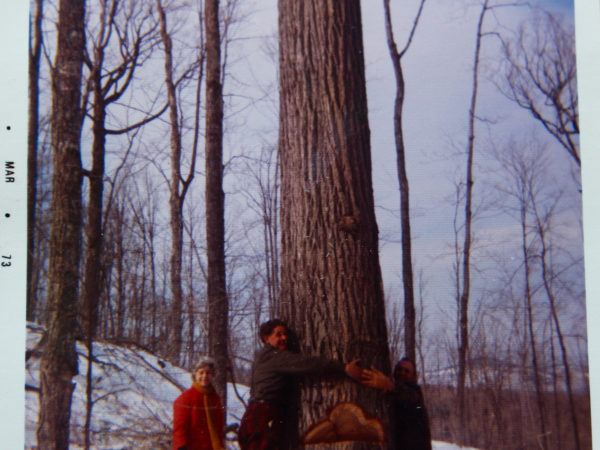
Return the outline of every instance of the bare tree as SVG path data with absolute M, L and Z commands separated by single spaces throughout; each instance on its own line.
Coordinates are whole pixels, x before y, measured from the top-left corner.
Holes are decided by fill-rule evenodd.
M 489 0 L 482 0 L 480 12 L 478 16 L 473 63 L 471 99 L 468 116 L 468 133 L 466 149 L 467 154 L 464 187 L 464 219 L 463 226 L 455 229 L 463 228 L 463 244 L 460 248 L 457 241 L 455 249 L 457 257 L 456 273 L 458 337 L 458 372 L 457 377 L 458 405 L 462 438 L 466 440 L 467 426 L 465 390 L 469 353 L 469 308 L 471 285 L 471 257 L 473 241 L 473 233 L 472 228 L 474 208 L 473 200 L 475 145 L 475 127 L 477 119 L 477 105 L 480 80 L 480 67 L 482 52 L 483 38 L 490 35 L 498 36 L 496 32 L 484 31 L 484 25 L 487 13 L 496 9 L 515 6 L 519 3 L 509 2 L 493 2 Z M 463 187 L 458 186 L 457 191 L 457 204 L 461 200 Z
M 172 39 L 167 27 L 167 16 L 161 0 L 156 0 L 160 21 L 160 33 L 165 55 L 164 63 L 170 125 L 171 173 L 169 186 L 170 192 L 169 204 L 171 217 L 170 223 L 172 240 L 170 271 L 170 281 L 172 297 L 172 303 L 169 328 L 169 356 L 175 361 L 179 360 L 182 342 L 183 314 L 183 293 L 181 276 L 183 244 L 183 205 L 187 193 L 195 174 L 195 167 L 198 144 L 198 131 L 195 134 L 188 175 L 184 178 L 182 174 L 182 140 L 177 91 L 177 82 L 174 75 L 173 50 Z M 195 118 L 195 128 L 198 129 L 199 105 L 200 101 L 199 94 L 203 74 L 200 70 L 203 66 L 204 50 L 200 48 L 197 61 L 182 76 L 180 80 L 187 78 L 198 69 L 197 80 Z
M 107 133 L 106 120 L 108 107 L 120 100 L 130 87 L 136 70 L 147 58 L 155 44 L 157 23 L 151 17 L 150 11 L 145 2 L 131 2 L 116 0 L 102 0 L 99 5 L 97 34 L 92 38 L 92 57 L 86 60 L 90 73 L 88 82 L 92 96 L 92 106 L 90 116 L 92 123 L 92 168 L 87 174 L 90 182 L 89 199 L 87 207 L 85 265 L 82 296 L 83 316 L 89 353 L 88 358 L 89 364 L 87 389 L 92 390 L 92 353 L 92 342 L 95 337 L 97 324 L 98 304 L 102 284 L 100 278 L 103 247 L 103 223 L 102 219 L 105 169 L 105 149 Z M 110 130 L 114 136 L 136 128 L 159 116 L 166 108 L 156 114 L 149 115 L 143 120 L 135 124 L 128 126 L 126 130 Z M 112 68 L 106 59 L 110 46 L 117 46 L 120 58 Z M 88 410 L 86 416 L 86 448 L 89 448 L 89 422 L 91 418 L 91 390 L 88 394 Z
M 154 182 L 146 172 L 141 182 L 141 186 L 135 183 L 135 193 L 127 196 L 127 202 L 132 213 L 134 223 L 139 232 L 142 243 L 142 247 L 149 270 L 149 284 L 148 307 L 142 317 L 146 317 L 149 323 L 145 329 L 145 335 L 144 340 L 152 351 L 157 352 L 159 343 L 157 337 L 160 328 L 158 316 L 161 310 L 159 303 L 158 287 L 157 246 L 157 235 L 159 234 L 158 213 L 160 202 L 158 198 Z
M 184 231 L 187 237 L 187 260 L 188 290 L 186 306 L 187 310 L 187 329 L 188 335 L 185 345 L 187 349 L 187 362 L 184 367 L 195 364 L 198 353 L 208 354 L 208 332 L 206 303 L 206 292 L 207 276 L 206 263 L 203 258 L 205 249 L 200 247 L 203 237 L 198 236 L 196 230 L 202 230 L 204 224 L 202 219 L 205 208 L 202 202 L 195 201 L 192 196 L 186 206 L 187 217 L 184 223 Z
M 281 314 L 297 333 L 303 350 L 308 353 L 318 352 L 327 357 L 347 361 L 356 357 L 367 367 L 372 364 L 389 373 L 390 368 L 382 281 L 378 257 L 378 232 L 374 212 L 364 67 L 360 2 L 352 0 L 338 1 L 283 1 L 279 2 L 280 70 L 280 124 L 279 147 L 281 166 Z M 344 381 L 325 385 L 311 383 L 301 389 L 300 428 L 304 430 L 342 399 L 363 405 L 368 413 L 387 422 L 387 409 L 378 393 Z M 347 444 L 342 448 L 363 448 L 362 444 Z M 290 430 L 289 439 L 293 448 L 293 430 Z
M 278 301 L 280 284 L 279 279 L 279 269 L 280 265 L 279 254 L 279 174 L 280 170 L 279 157 L 275 146 L 265 144 L 261 149 L 260 155 L 256 158 L 248 158 L 243 167 L 243 171 L 254 183 L 251 189 L 242 190 L 247 200 L 247 204 L 257 215 L 262 227 L 263 237 L 262 242 L 263 246 L 262 255 L 264 263 L 264 282 L 266 289 L 268 317 L 278 317 L 280 313 L 279 309 L 280 305 Z M 260 311 L 258 315 L 256 325 L 260 325 Z M 248 236 L 248 240 L 254 240 L 252 236 Z
M 469 127 L 467 149 L 467 159 L 465 181 L 465 191 L 464 210 L 465 214 L 464 227 L 464 242 L 461 250 L 462 260 L 462 284 L 457 282 L 459 299 L 458 305 L 459 337 L 458 360 L 458 405 L 461 428 L 463 435 L 463 443 L 466 436 L 467 426 L 465 389 L 466 379 L 467 363 L 469 348 L 469 335 L 468 312 L 470 296 L 471 269 L 472 219 L 472 196 L 474 180 L 473 173 L 473 166 L 475 147 L 475 128 L 477 97 L 479 86 L 479 66 L 481 54 L 482 39 L 484 35 L 483 27 L 485 16 L 490 8 L 489 0 L 484 0 L 481 9 L 478 20 L 474 56 L 472 91 L 468 121 Z M 457 276 L 461 272 L 457 266 Z
M 531 26 L 521 25 L 517 37 L 511 41 L 503 42 L 505 60 L 504 81 L 499 88 L 506 96 L 531 114 L 554 137 L 580 167 L 579 140 L 578 102 L 576 79 L 576 65 L 573 29 L 549 12 L 541 11 L 535 17 Z
M 37 433 L 38 445 L 42 448 L 67 449 L 69 445 L 69 422 L 71 407 L 71 398 L 74 386 L 71 380 L 78 371 L 77 356 L 75 352 L 75 337 L 77 333 L 79 266 L 81 247 L 81 227 L 82 223 L 81 202 L 82 172 L 80 156 L 81 111 L 81 81 L 85 42 L 84 28 L 85 2 L 78 0 L 61 0 L 59 4 L 57 50 L 52 80 L 52 138 L 53 160 L 52 195 L 52 227 L 50 245 L 48 305 L 51 311 L 50 325 L 40 366 L 40 405 L 39 424 Z
M 541 444 L 543 448 L 548 448 L 547 437 L 547 425 L 546 408 L 544 404 L 544 391 L 538 346 L 535 329 L 534 302 L 535 290 L 532 286 L 532 277 L 535 246 L 530 235 L 530 229 L 529 218 L 532 213 L 532 197 L 535 198 L 540 178 L 540 173 L 543 169 L 544 162 L 541 151 L 536 152 L 526 146 L 518 145 L 512 141 L 503 152 L 497 156 L 509 178 L 508 186 L 499 186 L 499 190 L 507 192 L 516 201 L 521 234 L 521 244 L 523 275 L 524 280 L 523 289 L 524 310 L 526 311 L 526 327 L 528 334 L 530 351 L 540 428 Z
M 570 417 L 573 428 L 573 435 L 575 447 L 577 449 L 581 448 L 579 432 L 579 423 L 577 419 L 575 400 L 573 391 L 571 370 L 569 365 L 568 352 L 565 340 L 565 336 L 560 323 L 557 307 L 557 299 L 553 286 L 554 276 L 551 264 L 551 249 L 548 236 L 558 199 L 543 211 L 537 200 L 535 191 L 530 190 L 529 193 L 532 204 L 536 229 L 540 243 L 540 259 L 542 279 L 545 292 L 549 303 L 552 320 L 555 327 L 561 352 L 561 356 L 570 408 Z
M 394 107 L 394 126 L 397 163 L 397 170 L 399 182 L 401 200 L 400 204 L 402 237 L 402 263 L 404 294 L 405 333 L 404 338 L 406 355 L 416 362 L 416 318 L 414 300 L 414 287 L 411 242 L 409 196 L 409 187 L 406 166 L 406 157 L 402 124 L 402 111 L 404 100 L 405 85 L 401 61 L 411 43 L 426 0 L 421 0 L 418 11 L 405 47 L 399 52 L 393 34 L 389 0 L 384 0 L 386 31 L 387 41 L 396 79 L 396 95 Z

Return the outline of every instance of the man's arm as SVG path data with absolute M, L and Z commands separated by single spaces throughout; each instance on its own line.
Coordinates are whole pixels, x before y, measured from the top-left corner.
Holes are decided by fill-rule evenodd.
M 277 355 L 277 362 L 278 370 L 282 373 L 297 375 L 343 376 L 346 375 L 360 382 L 362 373 L 362 369 L 357 365 L 358 359 L 344 365 L 340 362 L 318 357 L 305 356 L 300 354 L 284 351 Z
M 391 379 L 373 366 L 371 366 L 371 369 L 366 369 L 362 371 L 362 377 L 361 381 L 363 385 L 381 390 L 385 392 L 394 390 L 395 386 Z

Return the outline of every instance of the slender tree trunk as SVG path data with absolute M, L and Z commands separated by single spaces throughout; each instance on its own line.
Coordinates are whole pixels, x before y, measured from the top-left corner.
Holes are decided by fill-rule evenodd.
M 382 282 L 378 257 L 378 233 L 374 211 L 363 53 L 360 2 L 355 0 L 331 2 L 320 0 L 279 0 L 280 75 L 280 124 L 279 147 L 281 162 L 281 309 L 283 317 L 297 334 L 302 351 L 346 362 L 359 357 L 366 368 L 371 364 L 389 373 L 390 368 Z M 378 391 L 345 381 L 324 384 L 308 383 L 301 389 L 300 432 L 324 416 L 327 409 L 342 401 L 356 402 L 385 423 L 389 414 Z M 297 449 L 294 434 L 299 430 L 289 430 L 289 446 Z M 369 445 L 344 444 L 339 448 L 365 448 Z
M 195 307 L 196 301 L 195 294 L 194 281 L 196 272 L 195 272 L 193 263 L 194 241 L 190 238 L 188 245 L 189 264 L 188 277 L 189 293 L 187 305 L 188 311 L 188 323 L 187 352 L 187 357 L 190 364 L 195 364 L 194 359 L 197 351 L 195 335 L 196 323 L 196 315 L 197 315 Z
M 521 213 L 521 237 L 522 243 L 523 263 L 525 274 L 525 305 L 527 313 L 527 330 L 529 334 L 529 341 L 531 348 L 531 355 L 534 374 L 534 381 L 536 393 L 536 397 L 540 423 L 540 428 L 541 444 L 543 449 L 547 449 L 546 420 L 544 401 L 544 390 L 541 381 L 534 327 L 533 301 L 530 283 L 530 260 L 527 239 L 527 198 L 522 196 Z
M 85 2 L 80 0 L 61 0 L 59 4 L 57 53 L 52 80 L 52 138 L 53 160 L 52 193 L 52 226 L 50 242 L 48 293 L 48 305 L 51 311 L 51 315 L 46 344 L 40 363 L 40 410 L 37 436 L 39 448 L 56 449 L 67 449 L 69 444 L 69 423 L 73 388 L 72 378 L 78 371 L 77 356 L 75 350 L 75 337 L 77 332 L 79 267 L 81 244 L 82 207 L 81 202 L 82 174 L 80 155 L 81 111 L 81 94 L 80 90 L 85 39 L 84 32 Z
M 261 191 L 261 210 L 263 218 L 263 229 L 265 268 L 267 288 L 268 306 L 269 317 L 279 317 L 280 313 L 278 300 L 280 287 L 279 276 L 279 243 L 278 239 L 279 225 L 278 219 L 279 207 L 279 156 L 276 152 L 276 160 L 274 164 L 272 161 L 273 154 L 271 151 L 268 156 L 266 180 L 263 180 L 260 174 L 256 177 Z M 272 167 L 274 167 L 274 173 L 272 173 Z
M 168 326 L 168 356 L 175 362 L 180 361 L 182 346 L 183 312 L 182 265 L 183 257 L 183 233 L 184 229 L 183 216 L 183 207 L 187 191 L 194 177 L 197 148 L 199 101 L 199 87 L 197 91 L 196 104 L 196 116 L 194 140 L 189 173 L 187 177 L 183 179 L 181 166 L 182 150 L 182 143 L 179 119 L 179 110 L 177 102 L 176 84 L 174 79 L 172 39 L 167 29 L 167 19 L 165 10 L 160 0 L 156 0 L 160 24 L 160 33 L 165 55 L 164 68 L 171 129 L 170 135 L 171 161 L 170 200 L 170 225 L 172 239 L 170 261 L 170 282 L 172 298 L 171 303 L 170 320 Z M 199 69 L 198 82 L 198 87 L 202 79 L 203 52 L 201 49 L 198 64 Z
M 33 277 L 33 267 L 35 251 L 36 205 L 38 173 L 37 166 L 38 129 L 39 117 L 39 91 L 40 61 L 42 41 L 43 0 L 35 0 L 35 10 L 31 25 L 31 37 L 29 55 L 29 74 L 28 139 L 28 196 L 27 200 L 28 208 L 28 223 L 27 246 L 28 250 L 27 269 L 27 300 L 26 317 L 29 322 L 35 320 L 37 301 L 37 294 L 34 288 Z
M 470 297 L 470 264 L 472 237 L 472 194 L 474 181 L 473 172 L 473 165 L 475 145 L 475 130 L 476 108 L 479 78 L 479 64 L 483 31 L 483 24 L 489 1 L 485 0 L 478 20 L 473 71 L 472 94 L 469 115 L 469 133 L 468 137 L 465 194 L 465 205 L 464 242 L 462 252 L 462 291 L 460 295 L 459 310 L 459 343 L 458 400 L 460 424 L 462 439 L 462 444 L 466 442 L 468 428 L 467 422 L 466 395 L 465 391 L 466 377 L 469 349 L 469 338 L 468 309 Z
M 227 376 L 230 370 L 228 352 L 228 302 L 226 288 L 225 258 L 224 245 L 225 240 L 224 211 L 222 138 L 223 134 L 223 104 L 221 80 L 221 62 L 219 22 L 219 0 L 205 0 L 204 14 L 206 34 L 206 142 L 205 146 L 206 176 L 206 223 L 208 276 L 207 281 L 208 318 L 209 328 L 208 333 L 209 353 L 216 359 L 215 387 L 225 405 Z
M 279 236 L 280 227 L 279 226 L 279 218 L 280 186 L 279 182 L 280 170 L 280 163 L 279 154 L 277 151 L 275 165 L 275 172 L 273 176 L 273 185 L 272 185 L 269 205 L 270 209 L 269 234 L 269 241 L 271 268 L 271 300 L 272 298 L 271 309 L 275 317 L 280 315 L 279 307 L 280 305 L 279 299 L 280 291 L 280 259 Z
M 114 337 L 120 339 L 124 336 L 125 306 L 125 278 L 124 269 L 125 259 L 124 230 L 125 226 L 124 222 L 125 218 L 125 204 L 120 204 L 115 233 L 116 249 L 116 265 L 117 277 L 116 282 L 117 294 L 116 317 L 114 331 Z
M 102 45 L 97 46 L 94 57 L 94 66 L 92 72 L 93 108 L 92 131 L 93 135 L 92 150 L 92 166 L 89 176 L 89 198 L 87 208 L 85 265 L 82 297 L 84 325 L 86 335 L 88 352 L 88 365 L 86 394 L 85 448 L 89 449 L 91 444 L 90 437 L 91 419 L 93 403 L 92 396 L 92 378 L 93 342 L 95 337 L 98 317 L 98 302 L 101 291 L 101 262 L 103 241 L 102 226 L 102 217 L 105 138 L 105 108 L 101 80 L 101 70 L 104 58 L 104 50 Z
M 394 127 L 397 162 L 397 170 L 400 192 L 400 204 L 402 239 L 402 272 L 403 276 L 405 329 L 404 338 L 406 355 L 416 362 L 416 317 L 414 299 L 414 282 L 412 261 L 409 192 L 409 186 L 406 165 L 406 159 L 402 123 L 402 115 L 405 89 L 405 85 L 401 62 L 402 57 L 410 45 L 411 38 L 404 49 L 399 53 L 393 34 L 389 0 L 384 0 L 385 20 L 387 41 L 396 79 L 396 94 L 394 106 Z M 419 12 L 415 21 L 411 39 L 424 4 L 424 0 L 420 4 Z
M 157 344 L 157 316 L 158 308 L 157 301 L 158 303 L 156 280 L 157 282 L 155 255 L 153 231 L 150 231 L 149 240 L 149 253 L 151 269 L 151 301 L 152 303 L 150 308 L 151 314 L 151 348 L 156 352 Z
M 554 334 L 551 327 L 550 347 L 551 351 L 552 371 L 553 392 L 554 408 L 554 420 L 556 431 L 556 436 L 557 448 L 562 448 L 562 433 L 560 425 L 561 423 L 561 411 L 559 399 L 560 397 L 560 391 L 558 385 L 558 380 L 557 365 L 554 338 Z
M 183 219 L 182 215 L 183 199 L 180 194 L 181 166 L 181 156 L 182 152 L 175 84 L 173 78 L 172 45 L 172 40 L 167 30 L 166 15 L 160 0 L 156 0 L 160 19 L 160 31 L 165 53 L 164 65 L 171 130 L 170 134 L 171 166 L 170 197 L 169 201 L 171 237 L 170 278 L 172 301 L 168 331 L 168 356 L 175 362 L 179 361 L 181 351 L 183 322 L 182 318 L 183 308 L 183 294 L 181 277 L 183 242 Z
M 558 314 L 554 292 L 552 288 L 551 277 L 551 272 L 548 261 L 548 247 L 546 241 L 547 238 L 545 228 L 539 213 L 536 208 L 537 229 L 541 244 L 541 255 L 542 277 L 544 288 L 550 304 L 551 313 L 555 327 L 559 344 L 561 350 L 562 360 L 570 409 L 570 417 L 573 428 L 573 437 L 576 450 L 581 448 L 579 433 L 579 425 L 576 412 L 576 403 L 573 392 L 571 372 L 568 360 L 568 353 Z

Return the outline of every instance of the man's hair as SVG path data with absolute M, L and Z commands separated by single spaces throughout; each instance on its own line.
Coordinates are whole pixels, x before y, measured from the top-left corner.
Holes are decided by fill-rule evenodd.
M 396 364 L 394 368 L 393 375 L 395 382 L 397 382 L 400 378 L 400 366 L 402 362 L 406 361 L 410 363 L 412 365 L 414 377 L 416 380 L 417 374 L 417 370 L 416 363 L 410 358 L 405 356 L 400 359 Z
M 405 361 L 407 361 L 411 363 L 416 374 L 416 363 L 410 358 L 405 356 L 400 359 L 399 363 Z
M 286 323 L 279 319 L 273 319 L 261 324 L 259 331 L 259 338 L 263 343 L 267 337 L 272 334 L 273 330 L 278 326 L 283 326 L 289 332 L 289 328 Z

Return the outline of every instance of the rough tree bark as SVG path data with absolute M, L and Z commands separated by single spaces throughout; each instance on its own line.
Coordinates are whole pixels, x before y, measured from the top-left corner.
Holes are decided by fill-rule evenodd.
M 387 41 L 396 79 L 396 94 L 394 106 L 394 128 L 397 159 L 397 172 L 399 181 L 402 240 L 402 266 L 404 297 L 404 307 L 405 329 L 404 338 L 406 355 L 416 362 L 416 317 L 414 301 L 414 282 L 412 260 L 410 219 L 409 192 L 409 186 L 406 165 L 405 147 L 403 136 L 402 120 L 405 86 L 404 77 L 402 68 L 401 59 L 408 49 L 414 35 L 425 1 L 421 1 L 408 41 L 402 50 L 398 51 L 393 34 L 389 0 L 384 0 L 385 21 Z
M 52 193 L 52 225 L 50 241 L 49 277 L 48 284 L 48 305 L 51 313 L 45 348 L 40 363 L 40 409 L 37 436 L 39 448 L 67 449 L 69 442 L 69 426 L 71 399 L 74 386 L 71 380 L 78 371 L 77 356 L 75 350 L 75 338 L 77 333 L 79 266 L 81 246 L 81 227 L 82 223 L 81 202 L 82 172 L 80 155 L 81 109 L 81 79 L 85 40 L 84 31 L 85 2 L 80 0 L 61 0 L 59 4 L 57 52 L 52 79 L 52 138 L 53 160 Z
M 206 33 L 206 138 L 205 151 L 206 185 L 205 195 L 206 201 L 207 270 L 208 330 L 208 341 L 209 353 L 216 359 L 215 387 L 225 405 L 227 376 L 230 370 L 228 351 L 228 301 L 226 287 L 225 254 L 224 248 L 225 238 L 224 214 L 223 169 L 223 103 L 221 79 L 221 61 L 219 21 L 219 0 L 205 0 L 204 16 Z
M 332 2 L 321 0 L 279 0 L 280 75 L 280 126 L 279 147 L 281 162 L 281 306 L 282 316 L 297 334 L 302 351 L 344 361 L 359 358 L 366 367 L 372 364 L 386 372 L 390 370 L 382 281 L 378 257 L 378 233 L 374 210 L 362 38 L 360 2 L 355 0 Z M 386 421 L 389 416 L 381 397 L 377 392 L 347 381 L 323 384 L 307 383 L 302 390 L 299 422 L 301 431 L 325 415 L 325 410 L 342 401 L 356 402 L 365 408 L 368 413 Z M 342 448 L 363 448 L 366 444 L 345 444 Z M 291 433 L 290 444 L 295 445 Z

